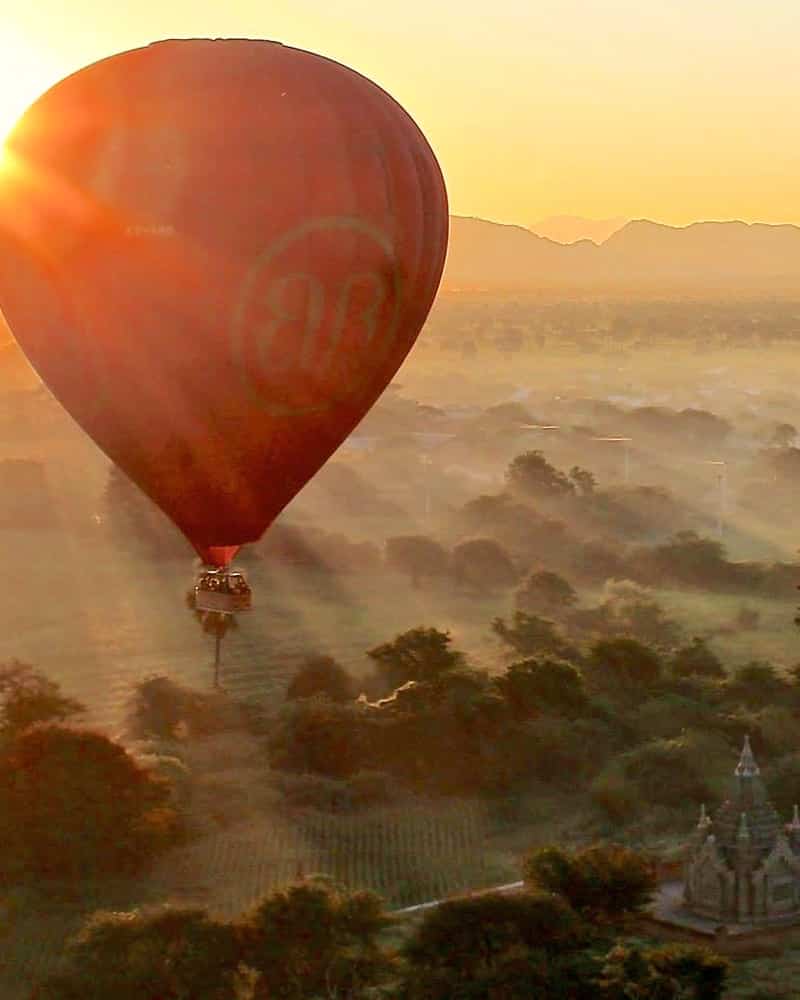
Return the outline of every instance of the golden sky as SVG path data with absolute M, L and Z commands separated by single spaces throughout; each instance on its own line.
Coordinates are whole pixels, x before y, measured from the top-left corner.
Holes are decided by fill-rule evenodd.
M 800 223 L 800 0 L 507 0 L 130 0 L 38 0 L 26 3 L 1 0 L 0 11 L 0 125 L 4 131 L 31 100 L 58 79 L 101 57 L 164 37 L 193 36 L 266 37 L 330 56 L 366 74 L 394 95 L 424 130 L 444 169 L 453 213 L 527 225 L 550 214 L 644 217 L 679 225 L 706 218 Z

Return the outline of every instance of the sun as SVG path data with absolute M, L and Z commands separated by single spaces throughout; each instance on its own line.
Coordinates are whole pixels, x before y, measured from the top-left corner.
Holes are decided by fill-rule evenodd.
M 55 81 L 58 75 L 44 53 L 10 24 L 6 18 L 0 17 L 0 144 L 4 145 L 7 136 L 27 107 Z

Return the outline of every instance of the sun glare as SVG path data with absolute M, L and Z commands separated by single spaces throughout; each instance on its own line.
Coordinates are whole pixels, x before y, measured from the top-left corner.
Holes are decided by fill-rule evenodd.
M 8 157 L 5 153 L 5 141 L 19 118 L 31 103 L 54 82 L 54 74 L 45 57 L 4 19 L 0 18 L 0 144 L 0 163 L 8 165 Z

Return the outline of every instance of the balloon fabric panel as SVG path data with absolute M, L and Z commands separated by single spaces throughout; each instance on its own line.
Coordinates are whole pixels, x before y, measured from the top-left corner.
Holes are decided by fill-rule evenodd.
M 183 40 L 164 42 L 103 60 L 60 83 L 29 109 L 9 141 L 11 166 L 0 182 L 0 302 L 14 335 L 47 385 L 92 438 L 173 520 L 206 560 L 226 563 L 237 546 L 256 539 L 355 427 L 395 374 L 424 323 L 441 276 L 447 241 L 447 201 L 439 167 L 421 132 L 401 107 L 370 81 L 330 60 L 275 43 L 245 40 Z

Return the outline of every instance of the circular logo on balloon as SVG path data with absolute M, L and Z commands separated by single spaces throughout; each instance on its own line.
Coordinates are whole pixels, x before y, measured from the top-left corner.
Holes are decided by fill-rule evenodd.
M 392 241 L 374 225 L 354 217 L 328 217 L 308 221 L 285 233 L 256 258 L 246 277 L 237 302 L 232 331 L 234 363 L 248 391 L 260 404 L 276 415 L 321 411 L 359 395 L 379 377 L 395 343 L 402 293 Z

